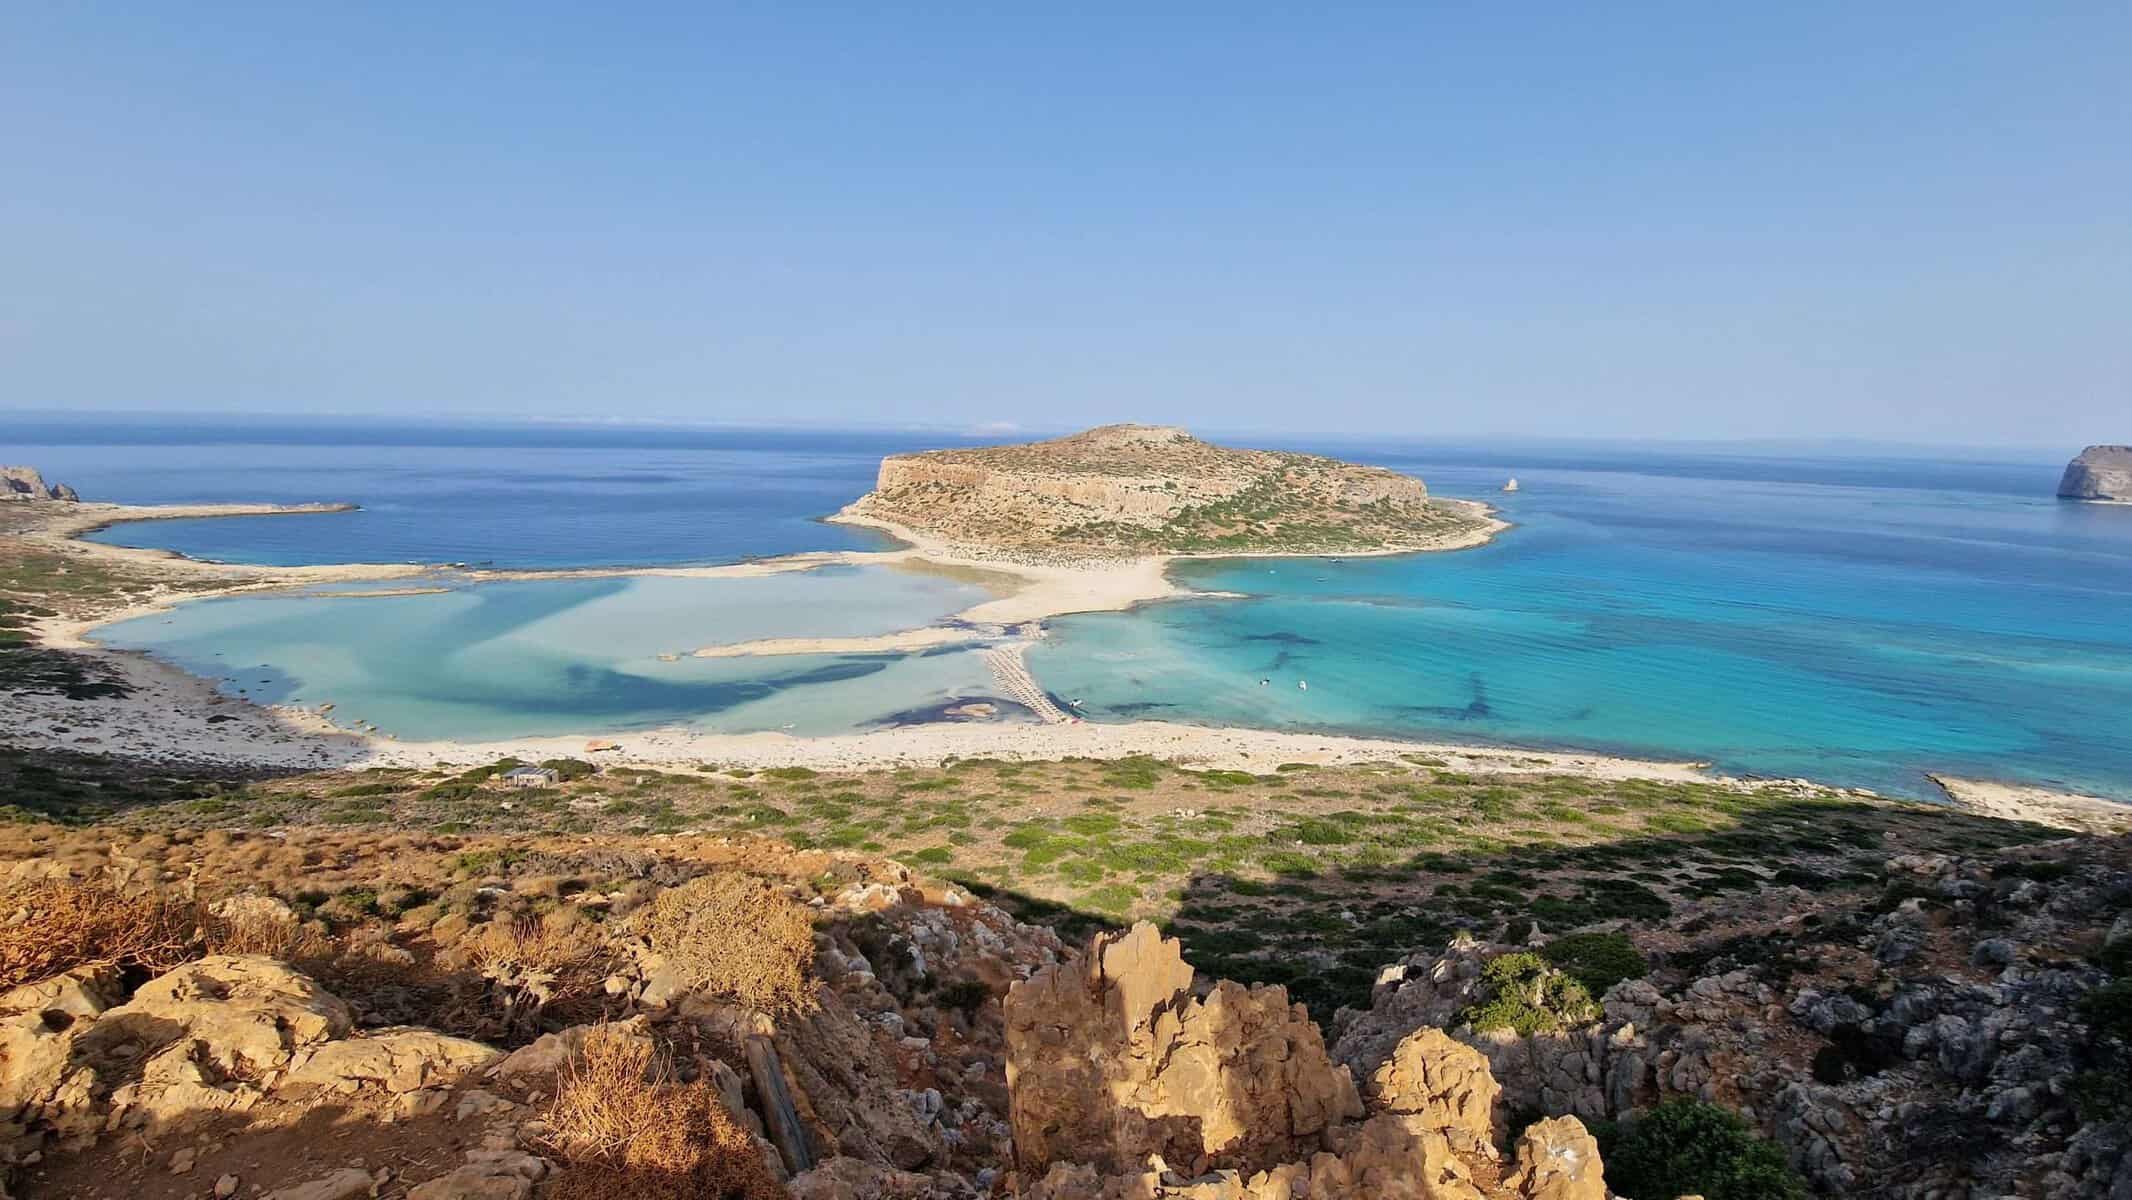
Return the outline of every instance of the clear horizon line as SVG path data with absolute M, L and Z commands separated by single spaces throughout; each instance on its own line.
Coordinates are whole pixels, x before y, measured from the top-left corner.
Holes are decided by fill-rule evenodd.
M 190 409 L 171 412 L 125 409 L 100 410 L 88 413 L 60 409 L 0 407 L 1 416 L 93 425 L 99 418 L 126 421 L 257 421 L 296 424 L 342 421 L 421 426 L 460 425 L 529 428 L 691 429 L 745 432 L 792 432 L 937 433 L 964 438 L 1040 438 L 1075 433 L 1091 426 L 986 422 L 883 422 L 700 420 L 657 416 L 505 415 L 482 413 L 388 414 L 340 411 L 273 413 L 227 409 Z M 1502 430 L 1449 434 L 1404 429 L 1345 430 L 1185 424 L 1173 421 L 1150 420 L 1120 423 L 1180 425 L 1197 435 L 1271 437 L 1333 440 L 1370 437 L 1464 445 L 1488 441 L 1606 445 L 1628 444 L 1717 447 L 1844 446 L 1997 453 L 2016 451 L 2067 453 L 2066 444 L 2035 442 L 1942 442 L 1863 434 L 1725 436 L 1549 434 Z

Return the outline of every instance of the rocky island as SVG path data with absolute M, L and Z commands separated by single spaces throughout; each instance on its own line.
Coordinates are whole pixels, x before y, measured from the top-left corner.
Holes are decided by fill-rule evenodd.
M 875 525 L 949 547 L 958 557 L 1108 559 L 1153 555 L 1358 553 L 1442 549 L 1479 543 L 1500 527 L 1480 504 L 1433 498 L 1423 481 L 1397 472 L 1309 454 L 1215 446 L 1174 427 L 1119 424 L 1040 442 L 890 456 L 882 461 L 876 488 L 837 515 L 844 522 Z
M 27 501 L 53 501 L 74 502 L 80 499 L 74 488 L 64 483 L 48 483 L 36 468 L 25 466 L 0 466 L 0 500 Z
M 2081 500 L 2132 503 L 2132 445 L 2095 445 L 2089 447 L 2068 464 L 2057 491 L 2060 497 Z

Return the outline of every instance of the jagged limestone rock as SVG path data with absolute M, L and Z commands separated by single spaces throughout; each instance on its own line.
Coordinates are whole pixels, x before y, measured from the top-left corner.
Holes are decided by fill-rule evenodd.
M 36 468 L 25 466 L 0 466 L 0 500 L 44 501 L 49 500 L 71 502 L 78 501 L 79 497 L 73 488 L 63 483 L 47 483 Z
M 1433 1027 L 1423 1027 L 1402 1038 L 1391 1055 L 1371 1075 L 1366 1088 L 1372 1105 L 1382 1111 L 1421 1118 L 1428 1127 L 1444 1132 L 1468 1149 L 1491 1151 L 1501 1131 L 1496 1112 L 1501 1091 L 1484 1056 Z
M 1535 1122 L 1521 1133 L 1517 1142 L 1516 1167 L 1506 1182 L 1528 1200 L 1607 1200 L 1608 1193 L 1602 1177 L 1602 1168 L 1597 1143 L 1580 1121 L 1573 1117 L 1557 1117 Z
M 1203 1001 L 1190 995 L 1192 973 L 1177 943 L 1143 922 L 1126 935 L 1099 935 L 1081 960 L 1049 967 L 1011 989 L 1006 1001 L 1007 1074 L 1017 1159 L 1027 1178 L 1039 1178 L 1055 1162 L 1089 1162 L 1108 1175 L 1139 1168 L 1151 1153 L 1196 1174 L 1212 1168 L 1255 1168 L 1316 1149 L 1325 1130 L 1362 1112 L 1352 1076 L 1330 1060 L 1318 1029 L 1280 987 L 1218 984 Z

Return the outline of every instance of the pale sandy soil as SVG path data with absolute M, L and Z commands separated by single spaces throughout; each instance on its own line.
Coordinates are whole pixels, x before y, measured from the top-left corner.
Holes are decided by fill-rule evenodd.
M 2132 831 L 2132 806 L 2106 799 L 2036 787 L 1937 775 L 1930 777 L 1942 787 L 1957 807 L 1982 816 L 2026 821 L 2085 834 L 2113 834 Z
M 973 645 L 1000 640 L 1012 636 L 1012 630 L 1003 626 L 930 626 L 886 634 L 839 637 L 796 637 L 763 639 L 703 647 L 690 652 L 693 657 L 716 658 L 788 655 L 897 652 L 957 645 Z

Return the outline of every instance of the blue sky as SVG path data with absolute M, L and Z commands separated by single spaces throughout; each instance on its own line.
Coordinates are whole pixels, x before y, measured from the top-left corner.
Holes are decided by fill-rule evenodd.
M 1843 436 L 2023 446 L 2132 438 L 2132 4 L 1933 4 L 833 5 L 150 5 L 13 3 L 0 8 L 0 409 L 508 415 L 732 421 L 1073 425 L 1129 418 L 1233 429 L 1723 437 Z

